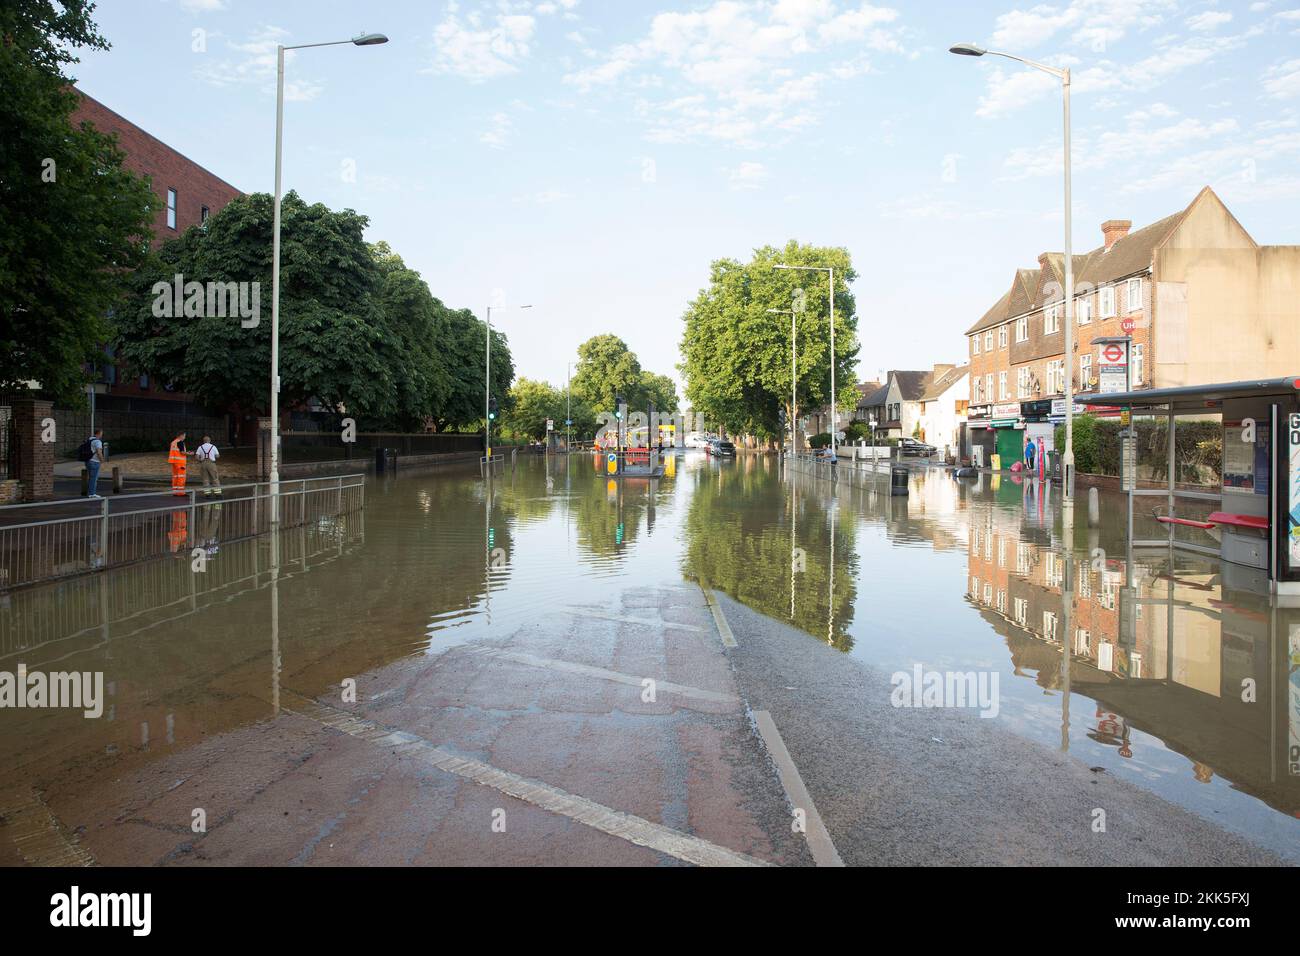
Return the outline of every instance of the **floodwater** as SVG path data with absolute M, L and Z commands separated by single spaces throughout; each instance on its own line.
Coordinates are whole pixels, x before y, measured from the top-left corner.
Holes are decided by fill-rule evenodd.
M 599 619 L 601 604 L 618 607 L 621 590 L 699 581 L 883 671 L 996 671 L 1003 727 L 1108 771 L 1300 862 L 1300 610 L 1277 608 L 1235 570 L 1182 552 L 1128 549 L 1123 497 L 1103 494 L 1100 527 L 1090 527 L 1083 495 L 1075 508 L 1072 558 L 1063 556 L 1061 506 L 1050 488 L 1003 479 L 955 480 L 941 469 L 916 469 L 907 498 L 889 496 L 888 479 L 838 483 L 782 470 L 774 457 L 748 456 L 720 463 L 693 452 L 679 459 L 673 478 L 614 482 L 597 473 L 591 458 L 527 458 L 485 483 L 475 470 L 411 472 L 369 482 L 365 511 L 260 538 L 222 543 L 217 514 L 205 571 L 196 573 L 187 554 L 0 596 L 0 672 L 103 671 L 106 701 L 102 720 L 67 710 L 0 709 L 0 845 L 7 809 L 58 793 L 65 802 L 95 801 L 98 789 L 175 751 L 277 713 L 283 694 L 318 695 L 343 680 L 405 658 L 505 633 L 534 617 L 563 614 Z M 1156 537 L 1150 517 L 1138 516 L 1139 537 Z M 1076 600 L 1067 621 L 1066 580 Z

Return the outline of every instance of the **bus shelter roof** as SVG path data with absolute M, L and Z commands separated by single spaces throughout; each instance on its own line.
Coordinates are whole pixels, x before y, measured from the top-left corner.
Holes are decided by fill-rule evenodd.
M 1277 397 L 1295 400 L 1300 394 L 1300 375 L 1273 379 L 1257 379 L 1234 382 L 1153 389 L 1144 389 L 1100 395 L 1075 396 L 1076 404 L 1134 409 L 1171 409 L 1176 412 L 1212 411 L 1221 407 L 1223 400 L 1231 398 L 1256 398 Z

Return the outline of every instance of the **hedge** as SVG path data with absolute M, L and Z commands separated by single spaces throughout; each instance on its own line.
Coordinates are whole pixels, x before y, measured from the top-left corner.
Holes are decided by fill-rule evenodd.
M 1176 421 L 1175 436 L 1176 481 L 1191 484 L 1212 484 L 1220 481 L 1222 464 L 1222 427 L 1220 421 Z M 1075 464 L 1077 472 L 1114 476 L 1120 473 L 1121 446 L 1120 433 L 1123 427 L 1117 419 L 1101 419 L 1091 414 L 1074 418 L 1074 440 Z M 1163 420 L 1137 419 L 1135 423 L 1137 435 L 1140 476 L 1155 479 L 1167 479 L 1167 426 Z M 1055 448 L 1065 448 L 1064 424 L 1055 428 Z

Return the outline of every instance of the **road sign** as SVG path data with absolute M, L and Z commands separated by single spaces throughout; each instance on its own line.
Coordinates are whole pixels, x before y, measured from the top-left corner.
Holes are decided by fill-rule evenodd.
M 546 424 L 546 429 L 549 433 L 554 430 L 554 419 L 547 419 Z
M 1105 345 L 1101 349 L 1101 354 L 1102 364 L 1113 366 L 1123 366 L 1127 364 L 1127 351 L 1122 343 L 1110 343 Z
M 1121 323 L 1121 329 L 1126 335 L 1131 334 L 1134 330 L 1137 322 L 1131 318 L 1124 318 Z

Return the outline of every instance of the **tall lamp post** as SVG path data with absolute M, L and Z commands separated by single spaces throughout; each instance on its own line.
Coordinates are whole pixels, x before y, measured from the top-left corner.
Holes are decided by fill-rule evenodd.
M 834 298 L 835 291 L 833 267 L 795 266 L 777 263 L 774 268 L 779 270 L 825 272 L 829 278 L 829 305 L 830 339 L 831 418 L 832 418 L 830 433 L 831 439 L 832 460 L 837 458 L 838 409 L 836 389 L 835 311 Z
M 280 456 L 279 409 L 280 376 L 279 371 L 279 314 L 282 180 L 282 161 L 285 51 L 345 44 L 360 46 L 380 45 L 389 42 L 384 34 L 363 34 L 348 40 L 289 46 L 277 45 L 277 102 L 276 125 L 275 186 L 273 225 L 271 368 L 271 391 L 270 414 L 271 424 L 270 455 L 271 512 L 273 521 L 278 521 L 278 493 Z
M 491 454 L 490 435 L 491 429 L 491 392 L 490 369 L 491 335 L 491 318 L 493 307 L 489 305 L 486 312 L 485 381 L 485 457 L 489 475 Z M 521 310 L 532 309 L 532 304 L 516 307 Z
M 1073 444 L 1074 291 L 1072 254 L 1071 135 L 1070 102 L 1071 74 L 1069 68 L 1056 68 L 1004 52 L 986 50 L 972 43 L 960 43 L 950 47 L 950 52 L 958 55 L 978 57 L 988 54 L 1008 58 L 1058 78 L 1062 82 L 1064 111 L 1064 231 L 1065 371 L 1065 410 L 1066 444 L 1063 459 L 1062 487 L 1064 499 L 1068 501 L 1073 498 L 1075 462 Z

